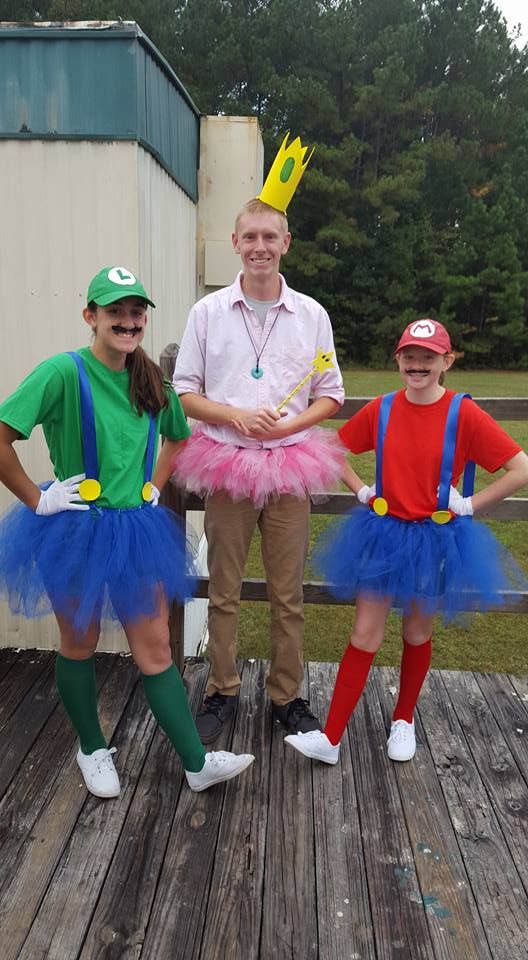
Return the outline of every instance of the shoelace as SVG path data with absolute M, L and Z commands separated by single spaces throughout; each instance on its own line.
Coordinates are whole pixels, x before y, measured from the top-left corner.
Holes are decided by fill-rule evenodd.
M 204 705 L 208 713 L 211 713 L 217 716 L 225 703 L 225 697 L 222 695 L 217 693 L 207 698 Z
M 110 771 L 113 767 L 112 755 L 117 752 L 117 748 L 113 747 L 107 751 L 104 757 L 101 757 L 97 762 L 97 768 L 98 772 L 101 772 L 103 768 L 110 769 Z
M 220 766 L 226 762 L 227 758 L 225 755 L 225 752 L 219 751 L 211 751 L 209 754 L 211 764 L 214 766 Z
M 311 730 L 313 731 L 308 731 L 304 733 L 303 732 L 299 732 L 298 736 L 302 737 L 306 741 L 315 741 L 316 743 L 321 741 L 321 737 L 325 737 L 324 736 L 323 732 L 319 730 Z
M 391 732 L 390 736 L 393 741 L 397 741 L 406 740 L 411 737 L 411 727 L 407 724 L 404 725 L 404 721 L 400 722 L 396 721 L 394 728 Z
M 290 704 L 288 712 L 288 718 L 292 718 L 296 720 L 300 720 L 304 718 L 315 719 L 314 715 L 311 712 L 308 707 L 308 702 L 300 698 L 297 698 Z

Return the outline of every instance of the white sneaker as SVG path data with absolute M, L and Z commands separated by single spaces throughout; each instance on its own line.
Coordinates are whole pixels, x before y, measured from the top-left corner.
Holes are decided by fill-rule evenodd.
M 101 748 L 88 755 L 83 753 L 79 748 L 76 759 L 82 773 L 86 787 L 93 795 L 103 798 L 110 798 L 120 796 L 120 782 L 111 756 L 116 752 L 116 748 L 107 749 Z
M 202 791 L 215 784 L 232 779 L 249 767 L 255 759 L 253 755 L 245 754 L 238 755 L 227 751 L 206 752 L 204 767 L 198 772 L 184 771 L 190 789 L 196 792 Z
M 414 757 L 416 750 L 416 744 L 414 720 L 410 723 L 402 719 L 391 722 L 391 730 L 387 745 L 389 758 L 398 761 L 407 761 Z
M 333 745 L 322 731 L 318 730 L 315 730 L 304 733 L 300 732 L 296 734 L 288 735 L 284 738 L 284 742 L 292 746 L 298 751 L 304 755 L 312 759 L 316 759 L 329 764 L 337 764 L 339 757 L 339 745 Z

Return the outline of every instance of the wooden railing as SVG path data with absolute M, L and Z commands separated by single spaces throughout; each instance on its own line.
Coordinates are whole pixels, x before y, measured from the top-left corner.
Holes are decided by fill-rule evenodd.
M 528 398 L 474 398 L 476 403 L 498 421 L 528 421 Z M 519 497 L 506 499 L 479 513 L 479 519 L 528 521 L 528 498 Z M 187 511 L 200 511 L 204 509 L 204 500 L 193 494 L 185 494 L 171 482 L 164 489 L 162 501 L 185 520 Z M 311 505 L 312 514 L 331 515 L 340 514 L 357 506 L 359 502 L 352 493 L 327 493 L 325 502 Z M 171 643 L 176 664 L 182 665 L 183 659 L 183 608 L 175 603 L 171 610 L 170 624 L 171 630 Z M 336 599 L 329 591 L 327 583 L 322 581 L 304 581 L 304 602 L 331 605 L 351 602 Z M 268 601 L 265 579 L 244 579 L 242 583 L 241 599 L 251 601 Z M 505 602 L 496 608 L 496 612 L 528 613 L 528 592 L 515 599 L 505 598 Z M 349 418 L 369 401 L 371 397 L 349 397 L 334 419 L 344 420 Z M 168 344 L 160 358 L 160 363 L 167 377 L 171 380 L 177 348 L 176 344 Z M 209 577 L 199 577 L 197 587 L 196 598 L 208 598 Z

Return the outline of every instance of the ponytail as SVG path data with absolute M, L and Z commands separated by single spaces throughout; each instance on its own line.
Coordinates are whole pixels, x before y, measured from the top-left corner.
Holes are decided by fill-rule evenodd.
M 151 360 L 142 348 L 138 346 L 134 352 L 126 356 L 126 367 L 129 372 L 130 385 L 129 390 L 130 402 L 137 410 L 139 414 L 146 412 L 155 416 L 164 408 L 168 407 L 169 403 L 167 392 L 169 385 L 164 378 L 161 368 Z

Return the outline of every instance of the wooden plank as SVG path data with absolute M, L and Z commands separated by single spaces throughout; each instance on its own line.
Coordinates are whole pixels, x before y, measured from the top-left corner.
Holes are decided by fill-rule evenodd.
M 200 957 L 200 948 L 215 854 L 219 824 L 227 784 L 199 793 L 192 793 L 187 787 L 181 791 L 177 813 L 168 839 L 167 848 L 141 954 L 141 960 L 170 960 L 177 956 L 190 960 Z M 191 701 L 194 708 L 201 702 L 208 671 L 208 664 L 195 664 Z M 231 730 L 223 734 L 214 745 L 216 749 L 228 749 Z
M 76 822 L 79 812 L 88 798 L 73 754 L 70 760 L 64 765 L 61 777 L 56 780 L 47 804 L 34 824 L 18 859 L 16 872 L 12 875 L 10 884 L 4 891 L 0 901 L 0 941 L 2 945 L 2 960 L 15 960 L 31 926 L 32 921 Z M 124 658 L 117 658 L 110 677 L 103 687 L 99 705 L 101 721 L 107 735 L 111 739 L 137 679 L 137 673 L 131 661 Z
M 184 668 L 184 604 L 172 602 L 169 608 L 169 620 L 170 642 L 173 660 L 181 673 Z M 161 493 L 160 503 L 172 510 L 180 519 L 184 528 L 186 524 L 186 514 L 185 495 L 174 483 L 167 483 Z
M 462 729 L 505 839 L 505 843 L 528 894 L 528 811 L 527 796 L 528 750 L 524 749 L 519 768 L 502 730 L 495 717 L 493 711 L 476 679 L 472 674 L 449 671 L 442 671 L 442 678 L 454 705 Z M 528 913 L 526 913 L 525 937 L 528 930 Z M 496 695 L 496 688 L 491 691 L 492 697 Z M 526 747 L 526 737 L 520 742 Z
M 186 788 L 182 791 L 177 816 L 174 822 L 141 957 L 153 960 L 164 960 L 179 955 L 189 960 L 203 956 L 201 946 L 206 916 L 215 924 L 218 913 L 224 918 L 229 895 L 224 882 L 212 883 L 215 869 L 223 870 L 223 865 L 214 863 L 223 808 L 228 812 L 227 838 L 222 848 L 222 855 L 242 858 L 236 867 L 250 872 L 249 878 L 244 872 L 241 879 L 250 900 L 243 906 L 249 915 L 260 906 L 250 892 L 252 883 L 260 884 L 252 875 L 255 869 L 252 851 L 254 845 L 258 848 L 263 827 L 258 821 L 265 817 L 265 809 L 256 811 L 256 821 L 249 825 L 245 808 L 257 791 L 253 785 L 254 776 L 259 781 L 261 773 L 255 764 L 243 777 L 199 794 L 194 794 Z M 245 694 L 245 671 L 250 668 L 247 664 L 242 668 L 242 691 L 239 711 L 235 721 L 214 745 L 215 749 L 229 749 L 234 725 L 236 749 L 247 750 L 257 738 L 259 712 L 248 700 L 255 692 Z M 196 663 L 194 669 L 201 682 L 193 691 L 193 703 L 200 703 L 208 671 L 207 664 Z M 242 848 L 235 842 L 238 830 L 242 833 L 246 829 Z M 236 822 L 232 812 L 240 809 Z M 240 900 L 236 901 L 237 912 L 241 910 Z M 216 896 L 221 897 L 221 904 L 216 904 Z M 233 882 L 228 876 L 227 886 Z
M 305 582 L 303 586 L 304 603 L 311 603 L 327 605 L 353 605 L 353 601 L 337 599 L 328 590 L 328 584 L 321 582 Z M 528 592 L 522 592 L 514 595 L 512 591 L 503 591 L 504 603 L 490 608 L 491 611 L 505 613 L 509 612 L 528 613 Z M 241 600 L 268 602 L 266 580 L 249 578 L 242 581 Z M 198 577 L 196 596 L 200 598 L 207 598 L 208 586 L 209 581 L 207 577 Z M 474 610 L 477 604 L 477 598 L 473 595 L 468 593 L 467 610 Z
M 30 688 L 15 710 L 4 724 L 0 736 L 0 796 L 4 793 L 49 717 L 57 705 L 57 697 L 53 667 L 55 659 L 48 654 L 41 656 L 36 664 L 31 661 L 26 663 L 30 678 Z M 36 682 L 31 682 L 35 676 L 33 666 L 39 666 Z M 23 688 L 23 674 L 19 680 L 19 688 Z
M 528 398 L 520 397 L 473 397 L 475 403 L 497 420 L 528 420 Z M 342 420 L 348 419 L 361 409 L 362 409 L 373 397 L 346 397 L 343 405 L 331 419 Z M 172 380 L 175 362 L 179 348 L 178 343 L 170 343 L 165 347 L 160 355 L 160 365 L 168 379 Z
M 0 887 L 0 896 L 3 889 L 11 884 L 12 878 L 17 870 L 17 863 L 24 845 L 37 819 L 48 802 L 57 779 L 63 775 L 63 766 L 70 756 L 76 736 L 65 715 L 60 703 L 52 714 L 28 753 L 0 801 L 1 874 Z M 115 657 L 106 654 L 96 656 L 96 670 L 99 689 L 114 667 Z M 48 653 L 51 661 L 54 655 Z
M 488 413 L 495 419 L 499 421 L 514 420 L 528 420 L 528 398 L 524 397 L 491 397 L 485 398 L 474 398 L 477 405 Z
M 108 803 L 89 795 L 81 811 L 76 824 L 39 906 L 26 940 L 18 955 L 18 960 L 34 960 L 38 957 L 45 957 L 49 960 L 62 960 L 66 957 L 76 957 L 82 946 L 89 923 L 130 806 L 145 758 L 154 734 L 155 722 L 146 702 L 141 684 L 137 684 L 112 740 L 118 752 L 121 795 Z
M 360 819 L 368 888 L 371 893 L 371 905 L 378 960 L 392 960 L 397 956 L 399 960 L 434 960 L 435 955 L 417 874 L 412 842 L 409 837 L 394 765 L 387 757 L 386 742 L 389 720 L 380 704 L 374 676 L 372 672 L 354 713 L 349 728 L 353 766 L 356 779 L 357 803 Z
M 516 694 L 519 698 L 521 703 L 524 705 L 524 709 L 528 712 L 528 676 L 520 677 L 510 676 L 510 680 Z
M 141 953 L 148 919 L 154 898 L 167 840 L 178 801 L 182 776 L 181 763 L 171 744 L 162 731 L 158 729 L 144 766 L 109 869 L 102 887 L 94 914 L 89 926 L 79 960 L 137 960 Z
M 520 397 L 473 397 L 475 403 L 497 420 L 528 420 L 528 398 Z M 343 405 L 331 419 L 343 420 L 351 417 L 370 401 L 372 397 L 347 397 Z
M 478 519 L 517 520 L 528 520 L 528 498 L 522 497 L 511 497 L 491 506 L 478 514 Z M 354 494 L 342 492 L 338 493 L 328 492 L 325 496 L 325 501 L 311 505 L 311 513 L 322 515 L 339 515 L 358 507 L 359 503 Z
M 261 662 L 246 663 L 243 670 L 239 705 L 232 745 L 234 752 L 254 753 L 256 759 L 252 767 L 238 779 L 227 785 L 210 885 L 200 956 L 205 960 L 259 960 L 259 944 L 262 910 L 266 837 L 269 812 L 269 780 L 270 708 L 265 696 L 265 665 Z
M 487 960 L 491 955 L 476 903 L 470 886 L 444 797 L 439 784 L 434 761 L 429 750 L 418 713 L 415 718 L 418 746 L 413 762 L 393 764 L 413 852 L 416 871 L 434 950 L 435 960 L 451 960 L 454 956 L 470 960 Z M 399 682 L 399 669 L 379 668 L 373 671 L 379 698 L 388 721 L 392 715 Z
M 18 649 L 12 648 L 0 648 L 0 682 L 16 662 L 20 655 L 20 651 Z
M 528 521 L 528 497 L 509 497 L 478 513 L 478 519 L 486 519 Z M 358 507 L 359 503 L 354 494 L 342 492 L 326 492 L 324 502 L 311 503 L 311 513 L 321 515 L 340 515 Z M 190 493 L 184 498 L 186 510 L 200 511 L 204 509 L 204 500 Z
M 421 696 L 419 710 L 428 744 L 436 764 L 440 782 L 469 879 L 494 960 L 526 960 L 526 932 L 528 928 L 528 902 L 517 870 L 506 847 L 503 835 L 488 796 L 470 753 L 453 704 L 439 673 L 433 671 L 428 677 Z
M 177 342 L 171 342 L 164 347 L 159 357 L 159 364 L 167 380 L 172 383 L 176 359 L 179 351 L 179 346 Z
M 174 663 L 182 673 L 184 668 L 184 605 L 176 603 L 171 603 L 169 613 L 169 620 L 170 640 Z M 185 514 L 186 510 L 185 495 L 173 482 L 166 484 L 161 494 L 160 502 L 175 512 L 185 525 Z M 159 364 L 167 380 L 172 383 L 175 364 L 179 349 L 179 343 L 171 342 L 164 347 L 159 358 Z
M 345 601 L 334 598 L 327 590 L 327 584 L 320 582 L 305 582 L 303 586 L 305 603 L 317 603 L 329 605 L 350 605 L 352 601 Z M 528 613 L 528 592 L 522 592 L 515 594 L 511 591 L 502 591 L 501 595 L 504 599 L 503 603 L 489 608 L 491 612 L 505 613 L 509 612 Z M 266 599 L 259 585 L 259 581 L 250 581 L 243 581 L 248 584 L 248 589 L 242 591 L 242 598 L 264 600 Z M 478 608 L 478 597 L 468 592 L 466 609 L 472 611 Z
M 265 880 L 262 915 L 261 946 L 261 958 L 267 960 L 314 960 L 318 959 L 317 904 L 315 879 L 313 802 L 311 764 L 306 759 L 283 744 L 284 730 L 279 723 L 274 723 L 271 743 L 270 804 L 265 860 Z
M 366 960 L 376 960 L 375 941 L 363 853 L 359 812 L 357 804 L 354 769 L 352 763 L 348 734 L 345 734 L 341 746 L 339 763 L 335 766 L 314 762 L 312 768 L 315 833 L 315 856 L 319 957 L 332 959 L 356 957 Z M 336 664 L 310 663 L 308 667 L 310 682 L 310 702 L 314 711 L 324 725 L 333 689 L 337 668 Z
M 50 660 L 48 651 L 21 650 L 16 656 L 16 660 L 0 682 L 0 730 L 4 727 L 15 710 L 26 696 L 33 685 L 38 682 L 43 672 L 49 669 Z
M 524 681 L 525 690 L 523 692 L 523 681 L 505 674 L 475 674 L 476 680 L 494 716 L 524 779 L 528 781 L 528 682 Z
M 514 521 L 524 521 L 528 520 L 528 498 L 524 497 L 509 497 L 477 513 L 477 519 L 482 520 L 490 519 Z
M 79 960 L 137 960 L 141 954 L 147 926 L 158 887 L 158 882 L 167 846 L 167 842 L 179 801 L 183 772 L 179 758 L 162 731 L 158 731 L 144 767 L 92 920 L 86 938 Z M 203 665 L 186 667 L 191 694 L 191 702 L 195 707 L 202 697 L 206 672 Z M 170 917 L 174 904 L 165 904 Z M 164 955 L 160 953 L 157 960 L 164 960 Z

